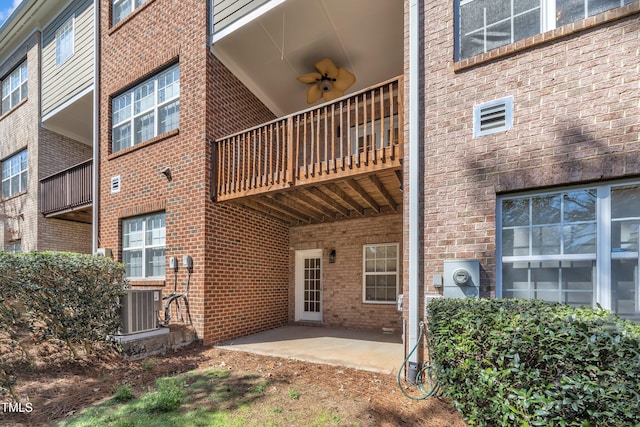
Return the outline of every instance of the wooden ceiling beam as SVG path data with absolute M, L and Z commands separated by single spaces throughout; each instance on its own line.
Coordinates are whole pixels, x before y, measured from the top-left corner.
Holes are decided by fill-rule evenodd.
M 403 191 L 403 185 L 404 187 L 403 179 L 402 170 L 396 170 L 394 174 L 397 180 L 399 188 Z
M 330 183 L 325 186 L 329 190 L 342 200 L 346 202 L 350 206 L 358 213 L 362 216 L 365 216 L 364 208 L 354 200 L 335 184 L 334 183 Z
M 380 207 L 376 201 L 359 185 L 355 179 L 350 179 L 345 182 L 350 186 L 350 188 L 353 190 L 377 213 L 380 213 Z
M 285 193 L 297 202 L 301 203 L 309 209 L 316 212 L 322 216 L 334 219 L 337 215 L 336 211 L 330 207 L 323 203 L 320 203 L 315 199 L 302 190 L 296 190 L 289 193 Z
M 257 199 L 258 202 L 268 207 L 281 212 L 298 220 L 306 223 L 310 223 L 312 218 L 298 211 L 279 202 L 268 196 L 262 196 Z
M 309 196 L 333 210 L 349 219 L 350 216 L 350 211 L 316 187 L 311 187 L 304 190 L 302 190 L 311 195 Z
M 324 215 L 322 212 L 318 213 L 316 209 L 310 209 L 303 203 L 292 195 L 284 193 L 273 194 L 272 198 L 294 212 L 297 212 L 308 217 L 309 217 L 318 222 L 322 222 Z
M 393 198 L 376 175 L 373 174 L 368 177 L 376 189 L 380 194 L 386 200 L 388 204 L 394 212 L 398 213 L 398 206 L 396 202 L 395 202 Z
M 263 205 L 259 203 L 252 199 L 245 199 L 241 202 L 235 202 L 240 205 L 258 212 L 273 218 L 275 218 L 289 224 L 294 224 L 297 220 L 291 216 L 287 215 Z

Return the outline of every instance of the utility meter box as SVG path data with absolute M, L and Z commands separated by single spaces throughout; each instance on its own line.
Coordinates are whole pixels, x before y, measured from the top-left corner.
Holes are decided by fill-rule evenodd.
M 478 260 L 444 260 L 443 295 L 446 298 L 479 298 L 480 273 L 480 266 Z

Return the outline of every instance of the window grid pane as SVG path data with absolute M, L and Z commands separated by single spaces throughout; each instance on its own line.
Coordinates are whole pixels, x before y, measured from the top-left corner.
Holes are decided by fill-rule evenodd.
M 146 81 L 127 92 L 117 97 L 112 99 L 112 152 L 116 152 L 151 139 L 162 134 L 178 128 L 179 124 L 179 95 L 180 91 L 179 78 L 179 66 L 177 65 L 168 70 Z
M 27 151 L 25 150 L 2 162 L 2 197 L 5 198 L 13 196 L 23 192 L 27 191 L 28 177 L 28 162 Z
M 126 266 L 126 277 L 142 278 L 147 277 L 161 277 L 165 275 L 165 250 L 166 236 L 165 213 L 129 219 L 123 221 L 123 260 Z
M 113 9 L 112 24 L 114 25 L 121 21 L 125 18 L 135 10 L 145 3 L 146 0 L 113 0 L 113 4 L 112 11 Z
M 2 82 L 2 109 L 0 113 L 3 114 L 13 108 L 27 97 L 27 65 L 25 61 L 8 76 Z
M 74 47 L 73 17 L 71 18 L 56 31 L 56 64 L 59 65 L 73 55 Z
M 502 1 L 488 0 L 460 0 L 456 11 L 458 26 L 456 37 L 457 48 L 456 61 L 487 52 L 493 49 L 536 35 L 555 28 L 543 28 L 543 22 L 549 22 L 548 26 L 560 27 L 629 3 L 635 0 L 558 0 L 554 2 L 542 0 L 506 0 Z
M 395 301 L 397 295 L 398 267 L 398 253 L 396 244 L 386 244 L 384 245 L 368 245 L 364 247 L 363 267 L 364 271 L 364 300 L 370 302 L 391 302 Z

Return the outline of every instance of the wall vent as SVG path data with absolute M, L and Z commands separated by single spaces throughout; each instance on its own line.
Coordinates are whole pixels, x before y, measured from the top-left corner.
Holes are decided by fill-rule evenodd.
M 121 182 L 119 174 L 118 176 L 111 177 L 111 186 L 110 184 L 111 192 L 112 194 L 120 192 L 121 186 Z
M 162 306 L 161 290 L 156 289 L 148 290 L 127 290 L 125 295 L 121 299 L 121 328 L 120 333 L 125 335 L 152 330 L 159 328 L 157 315 Z
M 478 137 L 491 134 L 510 130 L 513 125 L 513 97 L 508 97 L 474 106 L 474 137 Z

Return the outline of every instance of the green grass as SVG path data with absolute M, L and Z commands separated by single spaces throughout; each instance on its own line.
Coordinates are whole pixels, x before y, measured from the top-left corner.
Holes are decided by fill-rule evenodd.
M 300 394 L 294 387 L 290 387 L 288 391 L 289 398 L 294 400 L 298 400 L 300 398 Z
M 334 409 L 318 407 L 308 408 L 301 398 L 302 394 L 296 387 L 277 382 L 271 382 L 258 375 L 246 373 L 236 374 L 226 371 L 212 369 L 194 371 L 185 374 L 157 379 L 155 385 L 144 391 L 135 391 L 128 383 L 118 387 L 111 399 L 86 409 L 75 416 L 52 424 L 59 427 L 95 427 L 106 426 L 123 427 L 148 425 L 151 419 L 154 427 L 182 426 L 187 427 L 213 426 L 236 427 L 263 427 L 287 425 L 335 426 L 345 424 L 345 417 Z M 355 425 L 350 421 L 345 425 Z

